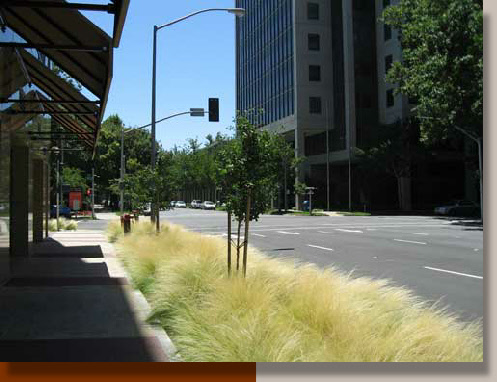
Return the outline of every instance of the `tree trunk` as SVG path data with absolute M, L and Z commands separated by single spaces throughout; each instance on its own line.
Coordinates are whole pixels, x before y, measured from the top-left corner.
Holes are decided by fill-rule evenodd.
M 240 234 L 242 221 L 238 221 L 237 241 L 237 269 L 238 272 L 239 270 L 240 250 Z
M 247 261 L 248 239 L 249 229 L 250 215 L 251 193 L 250 189 L 248 192 L 247 201 L 247 206 L 245 220 L 245 230 L 244 241 L 243 262 L 243 276 L 246 277 Z
M 228 273 L 228 277 L 232 276 L 231 275 L 231 248 L 232 250 L 231 241 L 231 212 L 229 211 L 227 215 L 228 217 L 228 223 L 227 242 L 228 246 L 227 253 Z
M 396 177 L 397 181 L 398 193 L 398 204 L 399 210 L 402 210 L 403 205 L 402 200 L 403 202 L 402 187 L 401 179 L 400 177 Z

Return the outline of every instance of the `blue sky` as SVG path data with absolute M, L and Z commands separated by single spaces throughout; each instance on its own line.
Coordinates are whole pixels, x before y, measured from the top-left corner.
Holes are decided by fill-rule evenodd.
M 157 138 L 165 149 L 169 149 L 175 145 L 182 146 L 188 138 L 198 138 L 203 143 L 207 134 L 215 135 L 217 131 L 228 133 L 227 127 L 232 126 L 235 113 L 235 16 L 225 12 L 209 12 L 194 17 L 158 32 L 157 55 L 157 119 L 179 112 L 186 111 L 191 107 L 208 107 L 208 97 L 216 97 L 220 99 L 220 123 L 208 122 L 207 118 L 183 116 L 157 124 Z M 234 7 L 234 0 L 131 0 L 119 48 L 114 50 L 114 61 L 113 78 L 104 118 L 117 113 L 127 126 L 141 126 L 151 122 L 152 42 L 154 24 L 161 25 L 200 9 L 220 7 L 225 8 Z M 110 35 L 112 34 L 112 16 L 105 13 L 86 11 L 85 15 Z M 92 3 L 109 3 L 106 1 L 96 0 Z

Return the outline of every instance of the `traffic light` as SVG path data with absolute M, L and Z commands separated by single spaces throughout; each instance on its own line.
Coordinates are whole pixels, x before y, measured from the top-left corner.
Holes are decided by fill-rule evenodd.
M 209 122 L 219 122 L 219 99 L 217 98 L 209 98 Z

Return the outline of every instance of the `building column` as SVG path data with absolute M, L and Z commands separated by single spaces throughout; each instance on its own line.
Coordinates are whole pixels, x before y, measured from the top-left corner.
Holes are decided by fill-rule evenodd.
M 295 130 L 295 153 L 296 157 L 305 157 L 305 134 L 303 129 L 297 127 Z M 300 164 L 296 169 L 295 183 L 300 182 L 305 182 L 305 176 L 304 165 Z M 299 195 L 295 194 L 295 209 L 300 210 L 302 209 L 302 204 L 305 199 L 305 195 Z
M 29 195 L 29 150 L 27 146 L 12 146 L 11 151 L 11 165 L 10 170 L 11 174 L 10 205 L 10 257 L 23 257 L 28 256 L 28 225 Z
M 32 220 L 33 228 L 33 242 L 37 243 L 43 241 L 43 237 L 44 197 L 44 163 L 42 159 L 33 159 L 32 163 L 33 169 L 33 203 L 32 207 L 33 213 L 33 222 Z

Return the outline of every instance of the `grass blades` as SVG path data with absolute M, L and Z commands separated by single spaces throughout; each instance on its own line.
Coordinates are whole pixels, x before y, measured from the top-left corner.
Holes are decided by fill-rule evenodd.
M 61 230 L 76 231 L 78 227 L 78 222 L 64 218 L 61 217 L 58 219 L 59 223 L 59 229 Z M 57 231 L 57 219 L 50 219 L 48 224 L 48 228 L 50 232 L 54 232 Z
M 388 281 L 363 278 L 353 278 L 332 268 L 324 270 L 308 264 L 297 264 L 293 261 L 268 258 L 254 249 L 249 249 L 247 278 L 235 275 L 231 278 L 227 277 L 226 240 L 186 231 L 179 226 L 164 224 L 158 236 L 150 223 L 134 224 L 131 235 L 121 236 L 119 222 L 112 222 L 109 228 L 109 236 L 117 241 L 120 255 L 130 273 L 135 285 L 143 291 L 154 310 L 151 320 L 161 323 L 171 337 L 185 361 L 301 362 L 480 362 L 484 359 L 480 323 L 462 323 L 445 311 L 421 301 L 409 290 L 391 285 Z

